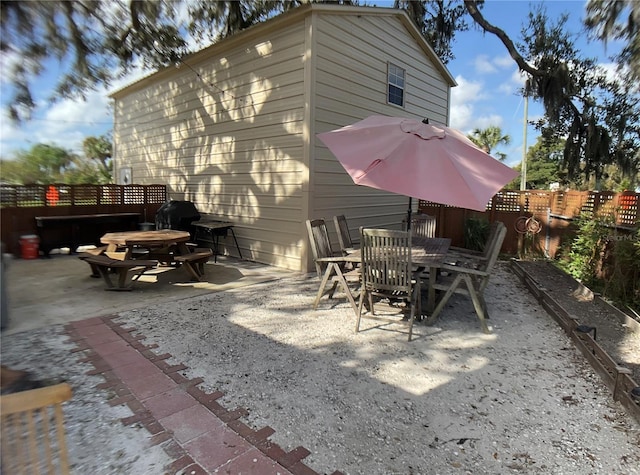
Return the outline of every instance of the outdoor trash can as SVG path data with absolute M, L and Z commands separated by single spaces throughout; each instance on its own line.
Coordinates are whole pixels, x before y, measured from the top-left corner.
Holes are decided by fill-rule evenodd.
M 21 249 L 21 257 L 24 259 L 37 259 L 39 256 L 39 237 L 36 235 L 24 235 L 20 237 L 19 241 Z

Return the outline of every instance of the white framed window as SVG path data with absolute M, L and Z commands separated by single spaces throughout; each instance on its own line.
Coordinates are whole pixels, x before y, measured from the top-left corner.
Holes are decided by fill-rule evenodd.
M 388 103 L 404 107 L 405 93 L 405 77 L 406 73 L 404 69 L 397 66 L 391 63 L 388 63 L 388 98 L 387 96 Z

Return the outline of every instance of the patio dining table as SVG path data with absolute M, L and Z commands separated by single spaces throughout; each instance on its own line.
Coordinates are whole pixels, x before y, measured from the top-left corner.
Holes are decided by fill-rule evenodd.
M 451 238 L 435 238 L 413 237 L 411 252 L 412 265 L 416 270 L 429 268 L 428 303 L 427 310 L 430 314 L 435 307 L 435 289 L 432 285 L 435 279 L 431 277 L 436 275 L 438 268 L 442 263 L 446 256 L 451 244 Z M 329 279 L 335 274 L 342 285 L 344 289 L 349 289 L 341 267 L 341 263 L 351 263 L 355 265 L 360 264 L 362 259 L 360 249 L 354 249 L 343 256 L 334 258 L 336 262 L 329 262 L 325 271 L 320 288 L 316 297 L 316 306 Z M 357 315 L 357 308 L 353 296 L 348 295 L 349 300 Z

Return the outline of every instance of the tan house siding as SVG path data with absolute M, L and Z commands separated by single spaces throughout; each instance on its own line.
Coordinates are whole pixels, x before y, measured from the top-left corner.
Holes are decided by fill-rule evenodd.
M 251 259 L 289 268 L 299 268 L 302 183 L 306 178 L 306 168 L 303 164 L 304 98 L 304 23 L 299 23 L 273 34 L 265 35 L 221 54 L 192 63 L 188 60 L 174 74 L 122 98 L 116 102 L 116 124 L 117 162 L 119 167 L 130 166 L 136 183 L 168 183 L 172 199 L 187 199 L 193 201 L 202 213 L 225 217 L 236 223 L 236 232 L 243 255 Z M 235 252 L 232 245 L 228 252 Z
M 327 131 L 349 124 L 373 114 L 406 116 L 419 118 L 427 116 L 434 122 L 447 123 L 449 84 L 428 58 L 397 15 L 379 15 L 352 17 L 337 15 L 318 14 L 315 85 L 316 109 L 315 120 L 317 132 Z M 350 178 L 332 154 L 316 138 L 315 145 L 314 197 L 312 217 L 324 217 L 329 220 L 338 213 L 347 216 L 353 239 L 357 238 L 358 226 L 399 227 L 408 207 L 408 198 L 364 187 L 354 186 Z M 387 103 L 387 66 L 390 62 L 406 70 L 405 108 Z
M 244 258 L 296 270 L 311 270 L 305 219 L 324 216 L 329 222 L 334 214 L 346 214 L 355 234 L 359 225 L 398 227 L 409 200 L 405 197 L 355 186 L 334 157 L 318 140 L 315 134 L 345 125 L 375 114 L 429 117 L 438 122 L 448 122 L 449 89 L 455 82 L 424 41 L 406 15 L 398 10 L 310 4 L 254 27 L 188 57 L 179 68 L 167 68 L 112 94 L 115 101 L 114 133 L 116 176 L 120 167 L 131 167 L 134 183 L 168 183 L 171 199 L 191 199 L 202 213 L 223 217 L 236 223 L 235 231 Z M 386 103 L 388 61 L 407 70 L 406 108 L 400 108 Z M 235 256 L 235 247 L 230 244 L 225 250 Z

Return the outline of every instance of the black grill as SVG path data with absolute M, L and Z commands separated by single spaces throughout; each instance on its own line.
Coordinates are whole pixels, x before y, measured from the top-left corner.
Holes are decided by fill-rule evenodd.
M 200 220 L 201 216 L 193 203 L 189 201 L 178 201 L 172 200 L 162 205 L 158 210 L 155 217 L 156 229 L 169 229 L 187 231 L 193 234 L 193 229 L 192 222 Z

